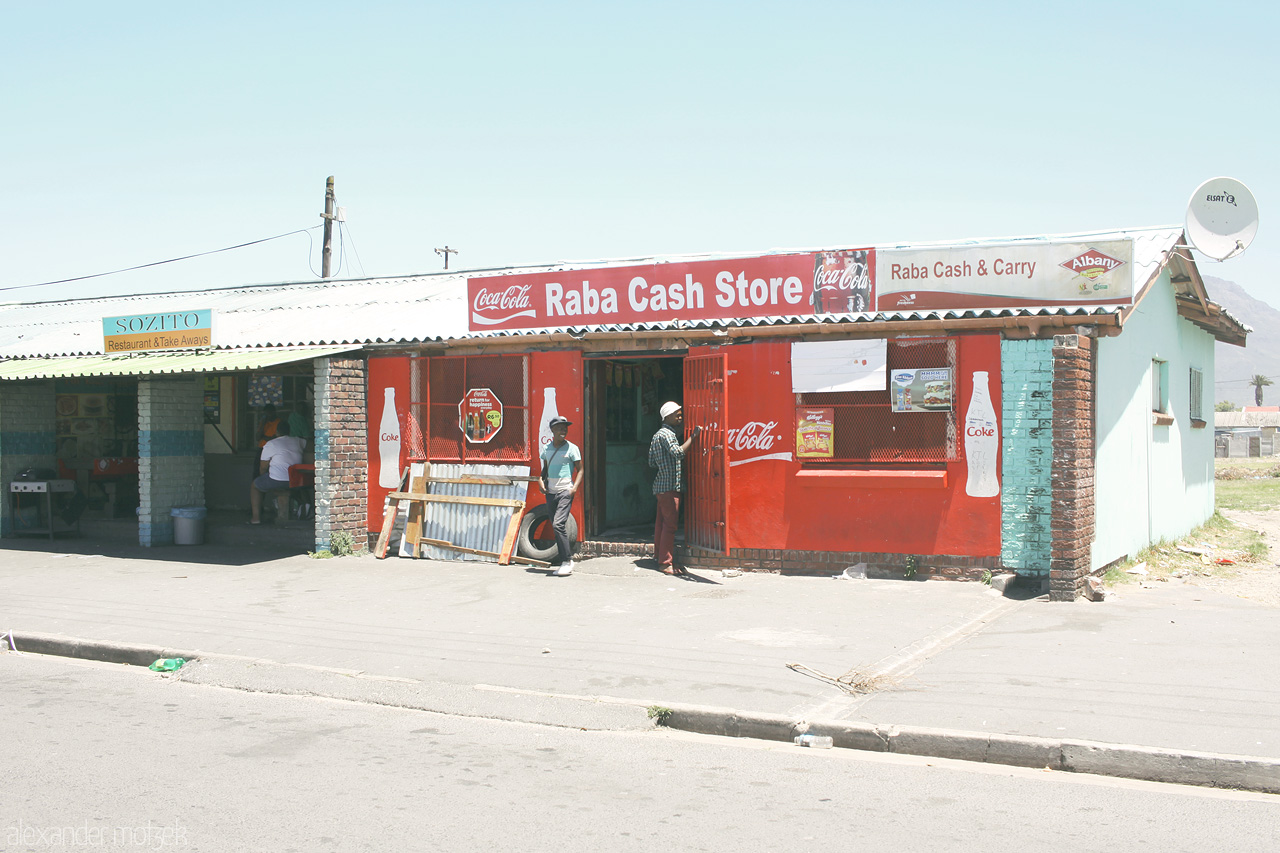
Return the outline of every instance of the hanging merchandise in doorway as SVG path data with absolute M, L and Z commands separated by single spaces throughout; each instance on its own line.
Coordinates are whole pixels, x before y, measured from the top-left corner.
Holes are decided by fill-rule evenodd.
M 487 443 L 493 439 L 501 429 L 503 422 L 503 410 L 502 403 L 490 389 L 486 388 L 469 389 L 459 405 L 459 427 L 469 443 Z

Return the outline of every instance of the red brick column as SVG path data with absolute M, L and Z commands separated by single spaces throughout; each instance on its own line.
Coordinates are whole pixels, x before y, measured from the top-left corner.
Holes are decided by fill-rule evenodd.
M 366 520 L 368 460 L 367 456 L 366 363 L 360 358 L 317 359 L 315 374 L 317 411 L 316 416 L 316 495 L 315 534 L 317 549 L 329 548 L 333 533 L 345 532 L 351 535 L 356 550 L 365 550 L 369 544 Z
M 1092 339 L 1077 335 L 1054 336 L 1052 401 L 1053 423 L 1051 486 L 1052 494 L 1051 513 L 1050 600 L 1073 601 L 1082 593 L 1085 580 L 1091 568 L 1091 545 L 1094 537 L 1095 521 L 1094 469 L 1095 459 L 1094 406 L 1096 386 Z

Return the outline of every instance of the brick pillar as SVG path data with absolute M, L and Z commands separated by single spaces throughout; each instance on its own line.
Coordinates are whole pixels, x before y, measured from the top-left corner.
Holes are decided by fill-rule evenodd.
M 1096 388 L 1092 339 L 1076 335 L 1057 335 L 1053 343 L 1053 453 L 1051 475 L 1052 497 L 1050 599 L 1054 601 L 1074 601 L 1082 592 L 1085 578 L 1091 569 L 1091 548 L 1095 526 L 1094 467 L 1094 400 Z
M 55 393 L 52 382 L 7 382 L 0 385 L 0 486 L 4 491 L 0 498 L 0 535 L 9 536 L 14 528 L 8 485 L 20 471 L 32 467 L 56 469 Z
M 367 439 L 366 362 L 358 358 L 316 359 L 315 386 L 316 413 L 315 422 L 316 491 L 315 512 L 315 538 L 317 550 L 329 548 L 332 534 L 343 530 L 351 534 L 356 550 L 364 550 L 369 542 L 366 520 L 367 502 Z
M 144 546 L 174 544 L 173 520 L 169 512 L 173 507 L 205 506 L 204 469 L 203 377 L 145 378 L 138 382 L 139 506 L 139 543 Z

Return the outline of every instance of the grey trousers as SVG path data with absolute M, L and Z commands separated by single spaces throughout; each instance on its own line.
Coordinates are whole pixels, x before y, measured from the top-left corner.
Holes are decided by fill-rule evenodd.
M 553 492 L 546 495 L 546 503 L 549 511 L 557 545 L 559 558 L 562 563 L 572 559 L 573 545 L 567 534 L 567 525 L 574 496 L 574 492 Z

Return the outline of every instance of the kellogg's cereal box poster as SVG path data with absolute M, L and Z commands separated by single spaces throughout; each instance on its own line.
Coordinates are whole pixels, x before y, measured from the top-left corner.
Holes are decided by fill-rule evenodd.
M 797 458 L 806 459 L 829 459 L 834 457 L 834 409 L 829 407 L 820 408 L 802 407 L 796 410 L 797 433 L 796 452 Z

